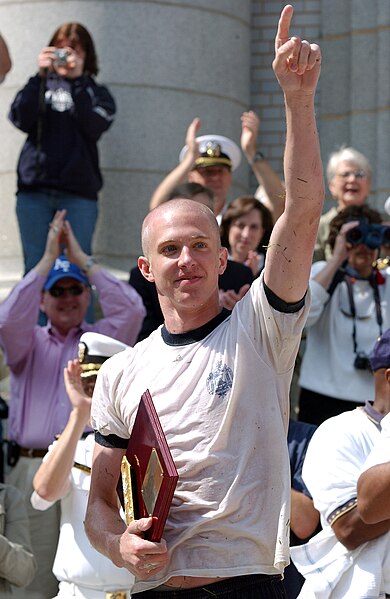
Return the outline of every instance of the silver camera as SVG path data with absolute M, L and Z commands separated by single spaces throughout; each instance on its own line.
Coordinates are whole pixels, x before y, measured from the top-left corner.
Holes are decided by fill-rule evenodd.
M 62 48 L 57 48 L 54 53 L 55 55 L 54 63 L 58 66 L 66 66 L 67 64 L 67 59 L 69 55 L 68 51 L 66 49 Z

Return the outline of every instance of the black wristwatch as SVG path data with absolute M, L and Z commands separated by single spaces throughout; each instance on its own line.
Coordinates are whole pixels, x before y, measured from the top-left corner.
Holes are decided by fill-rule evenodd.
M 255 156 L 254 154 L 253 162 L 257 162 L 260 161 L 265 160 L 265 158 L 264 154 L 260 151 L 256 151 Z

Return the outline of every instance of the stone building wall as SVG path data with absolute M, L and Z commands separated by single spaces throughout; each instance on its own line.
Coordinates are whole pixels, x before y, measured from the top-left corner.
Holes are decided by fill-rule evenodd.
M 99 145 L 105 185 L 100 198 L 100 215 L 94 243 L 95 252 L 104 263 L 124 271 L 134 264 L 140 248 L 139 230 L 152 191 L 166 173 L 175 166 L 188 124 L 195 115 L 202 118 L 202 131 L 226 134 L 239 142 L 241 113 L 250 107 L 256 110 L 262 119 L 258 147 L 281 175 L 285 125 L 282 95 L 272 73 L 273 42 L 279 14 L 284 2 L 277 0 L 53 0 L 0 0 L 1 31 L 9 44 L 14 64 L 13 69 L 0 89 L 0 192 L 2 208 L 0 223 L 0 296 L 21 273 L 21 250 L 14 212 L 17 158 L 25 136 L 6 121 L 7 110 L 16 92 L 36 69 L 36 56 L 58 24 L 68 20 L 79 20 L 89 28 L 95 40 L 101 68 L 98 79 L 109 86 L 118 103 L 118 115 L 113 127 L 103 136 Z M 321 43 L 324 61 L 317 101 L 317 111 L 324 163 L 330 151 L 343 143 L 353 145 L 368 155 L 374 168 L 372 204 L 380 209 L 390 192 L 389 178 L 390 34 L 390 2 L 357 0 L 296 0 L 293 33 Z M 236 175 L 231 198 L 256 185 L 244 160 Z
M 390 79 L 389 75 L 390 55 L 390 2 L 383 0 L 372 2 L 360 0 L 302 0 L 293 3 L 295 10 L 292 29 L 294 33 L 311 41 L 318 40 L 322 47 L 323 64 L 317 99 L 317 114 L 324 168 L 330 153 L 342 145 L 351 145 L 368 156 L 374 171 L 370 203 L 381 211 L 385 201 L 390 194 L 389 165 L 390 161 Z M 262 119 L 262 125 L 259 146 L 278 172 L 282 174 L 282 159 L 284 126 L 282 98 L 270 70 L 274 49 L 273 39 L 277 17 L 284 3 L 278 0 L 252 1 L 251 79 L 251 103 Z M 328 196 L 325 209 L 333 202 Z

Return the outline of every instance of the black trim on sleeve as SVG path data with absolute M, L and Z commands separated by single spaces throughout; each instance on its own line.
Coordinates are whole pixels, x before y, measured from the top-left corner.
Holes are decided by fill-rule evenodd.
M 355 497 L 346 502 L 342 505 L 335 509 L 327 518 L 328 524 L 332 527 L 338 518 L 339 518 L 348 512 L 356 508 L 357 506 L 357 498 Z
M 102 446 L 110 448 L 114 448 L 127 449 L 129 439 L 125 439 L 118 436 L 114 434 L 103 435 L 98 431 L 95 430 L 95 442 Z
M 303 298 L 299 301 L 295 303 L 288 303 L 278 297 L 263 281 L 264 288 L 265 294 L 269 303 L 271 307 L 280 312 L 285 313 L 295 313 L 299 311 L 303 308 L 305 302 L 306 292 Z

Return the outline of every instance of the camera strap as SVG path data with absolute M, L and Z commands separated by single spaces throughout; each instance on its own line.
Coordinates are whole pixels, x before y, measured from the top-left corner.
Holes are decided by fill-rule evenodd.
M 38 111 L 36 139 L 36 169 L 38 175 L 42 174 L 43 169 L 42 166 L 41 153 L 42 147 L 43 121 L 46 110 L 45 95 L 46 91 L 47 75 L 47 68 L 45 74 L 41 76 L 39 88 L 38 105 Z
M 353 329 L 352 333 L 354 353 L 357 354 L 356 324 L 357 317 L 356 314 L 356 309 L 353 292 L 353 278 L 347 275 L 344 278 L 347 288 L 350 307 L 350 311 L 353 322 Z M 373 293 L 375 305 L 376 320 L 379 328 L 379 336 L 383 335 L 382 334 L 383 319 L 378 285 L 376 277 L 376 273 L 375 269 L 368 280 L 368 281 L 373 290 Z

